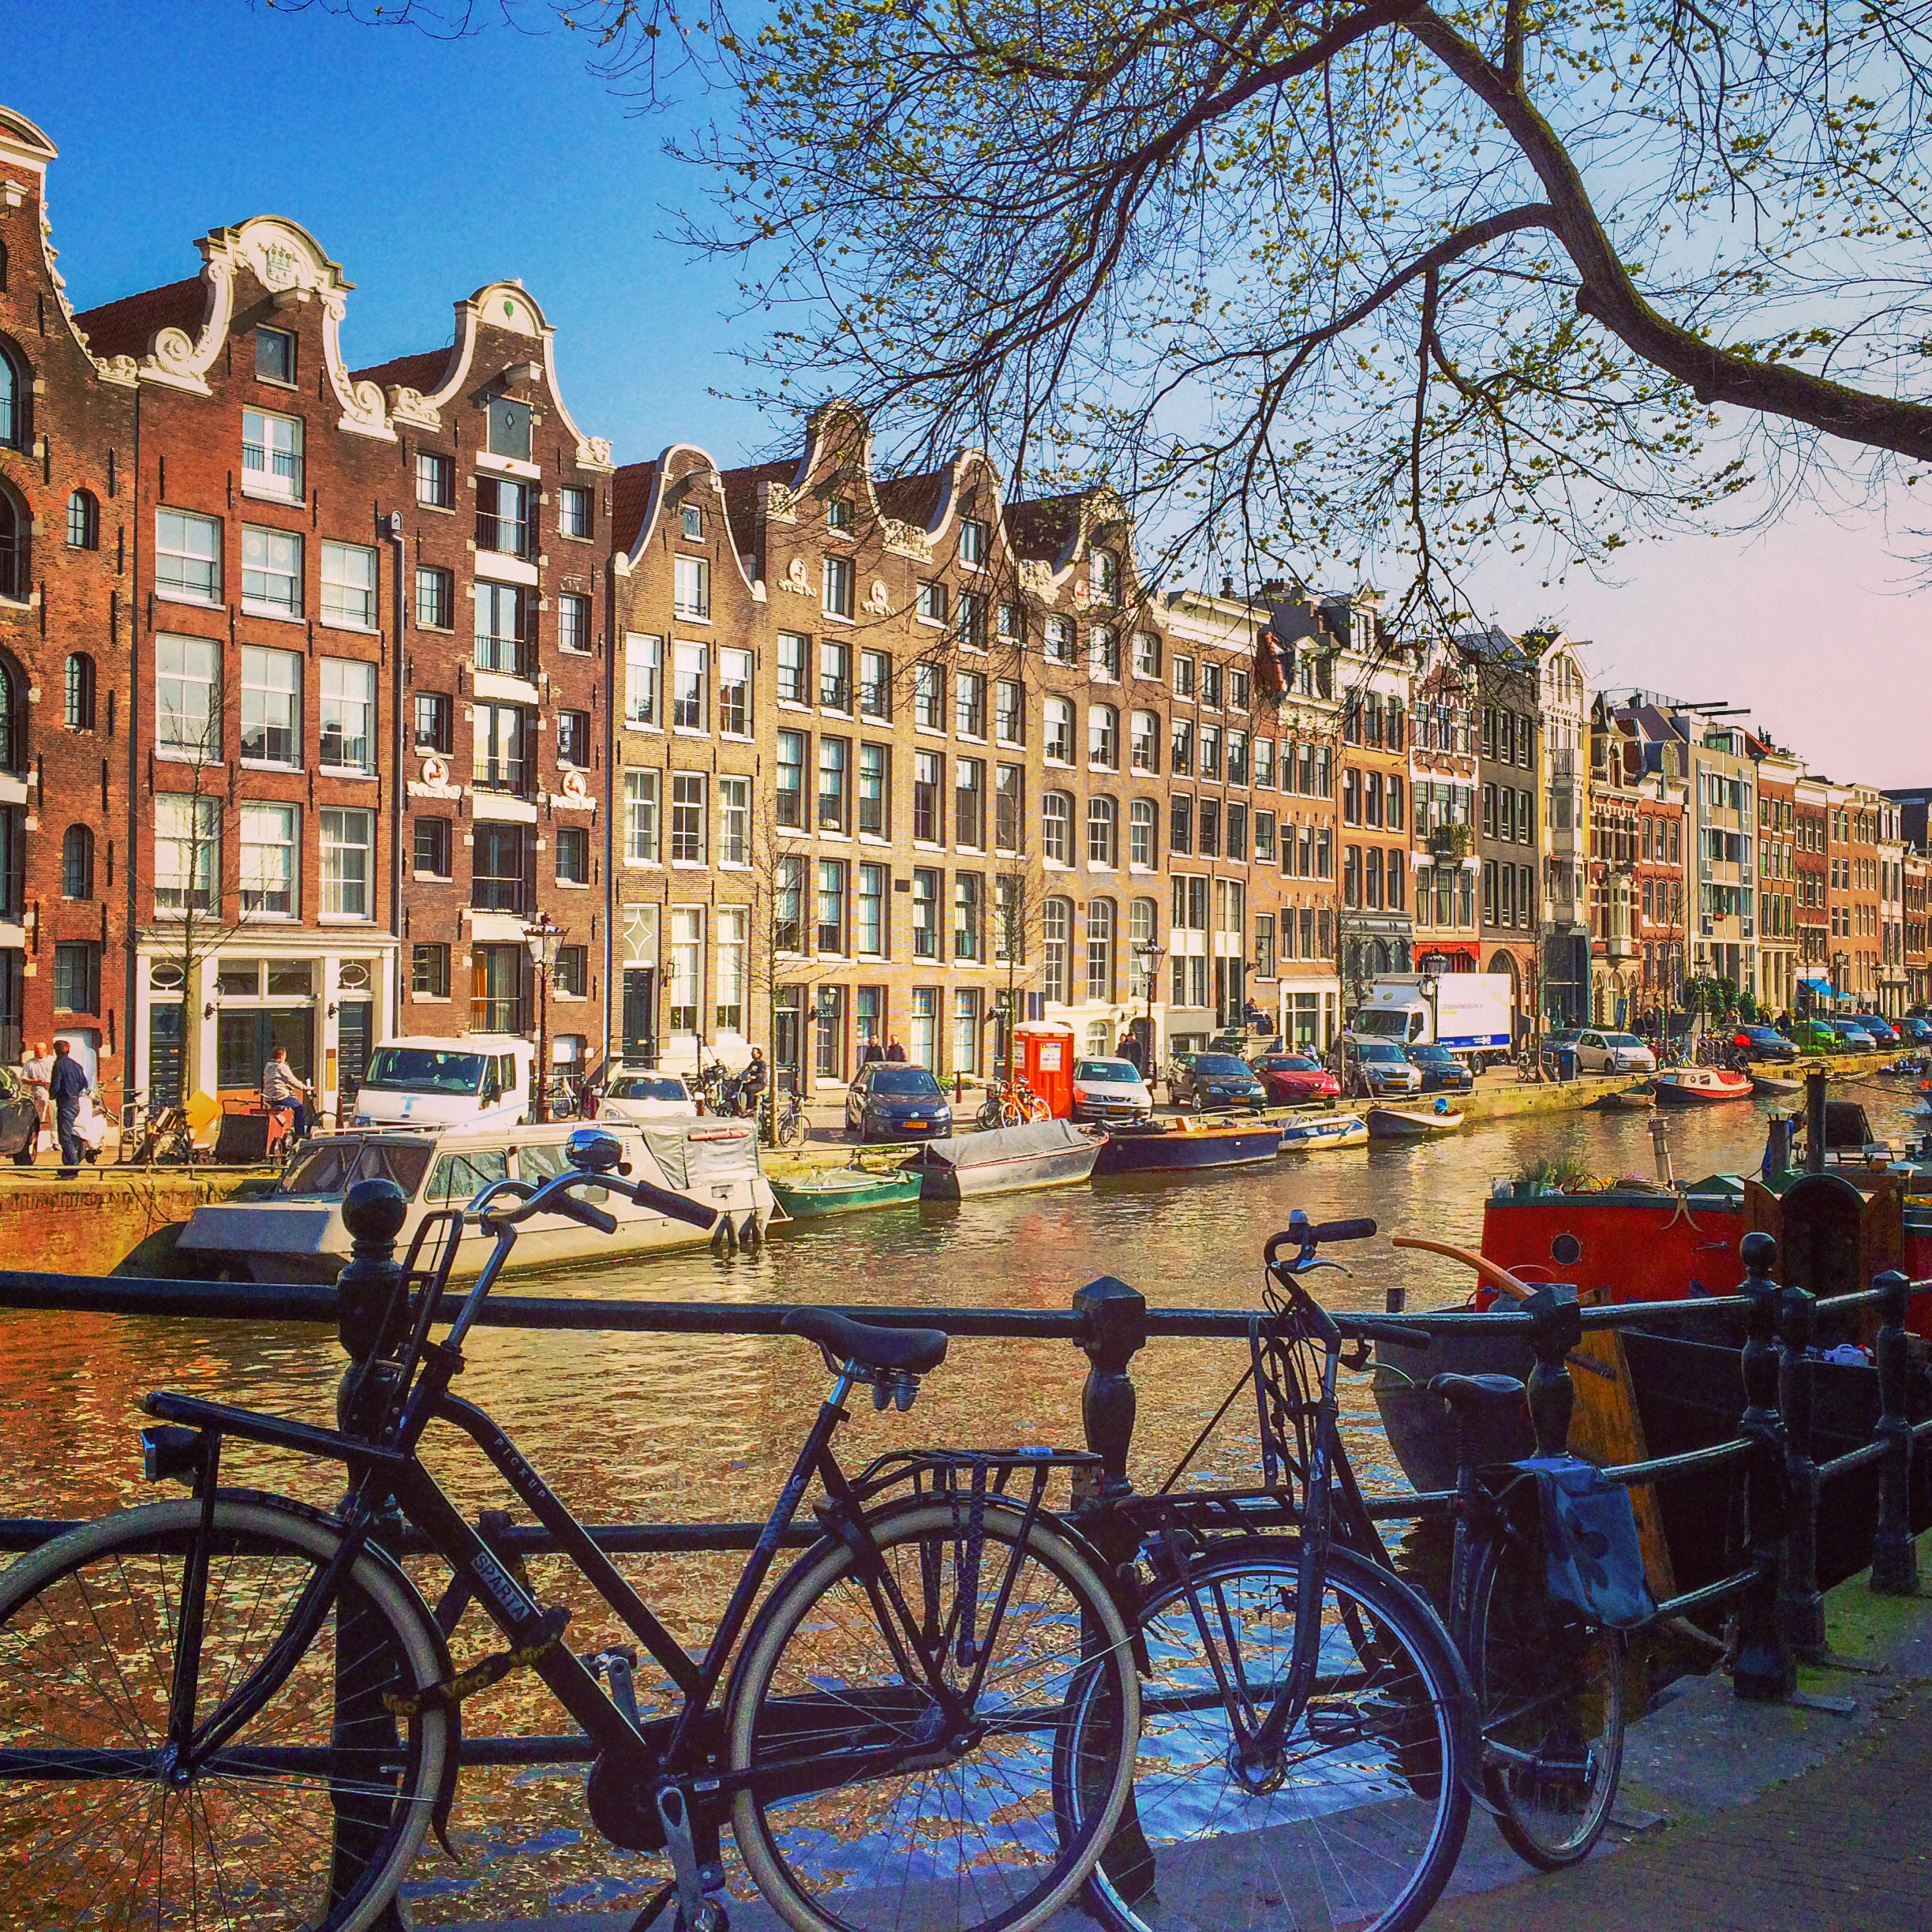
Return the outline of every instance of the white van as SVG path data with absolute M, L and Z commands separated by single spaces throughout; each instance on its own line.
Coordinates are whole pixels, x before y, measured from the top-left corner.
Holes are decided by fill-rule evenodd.
M 388 1040 L 374 1048 L 357 1095 L 352 1125 L 359 1128 L 398 1125 L 430 1129 L 510 1126 L 528 1118 L 534 1047 L 526 1039 L 504 1035 L 473 1035 L 449 1038 L 405 1037 Z

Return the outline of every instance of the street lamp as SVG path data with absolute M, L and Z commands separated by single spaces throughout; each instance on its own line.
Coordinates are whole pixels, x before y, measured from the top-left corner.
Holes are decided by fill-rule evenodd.
M 1144 1075 L 1151 1075 L 1154 1057 L 1154 1033 L 1152 1009 L 1160 960 L 1166 950 L 1153 939 L 1136 944 L 1133 949 L 1136 957 L 1145 962 L 1146 1039 L 1143 1050 L 1150 1065 L 1142 1069 Z
M 523 935 L 536 972 L 538 995 L 536 1120 L 541 1124 L 549 1121 L 548 1015 L 548 992 L 558 943 L 568 929 L 553 922 L 547 911 L 541 911 L 523 929 Z

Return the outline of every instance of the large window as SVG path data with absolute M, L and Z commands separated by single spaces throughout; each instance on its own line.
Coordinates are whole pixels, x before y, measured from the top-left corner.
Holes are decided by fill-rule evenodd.
M 416 623 L 422 627 L 445 631 L 453 629 L 455 621 L 455 581 L 452 571 L 440 567 L 421 566 L 414 571 Z
M 779 953 L 799 954 L 803 952 L 803 930 L 804 860 L 788 854 L 780 858 L 774 868 L 773 899 L 773 947 Z
M 996 683 L 995 727 L 997 738 L 1002 744 L 1018 745 L 1025 742 L 1024 703 L 1022 685 L 1016 680 L 1000 680 Z
M 472 781 L 477 789 L 518 797 L 530 796 L 534 781 L 534 718 L 524 707 L 478 702 L 474 708 L 474 747 Z
M 586 886 L 591 882 L 591 864 L 589 831 L 582 826 L 558 827 L 555 841 L 555 874 L 560 883 Z
M 1132 768 L 1137 772 L 1157 773 L 1159 768 L 1159 749 L 1161 724 L 1157 713 L 1137 710 L 1130 715 L 1130 753 Z
M 807 680 L 810 640 L 802 635 L 781 631 L 777 638 L 777 696 L 781 702 L 803 705 L 808 702 Z
M 782 829 L 800 830 L 805 829 L 804 784 L 808 743 L 806 733 L 782 730 L 777 734 L 774 809 L 776 822 Z
M 475 585 L 474 665 L 480 670 L 528 676 L 534 672 L 533 654 L 529 648 L 534 639 L 534 593 L 523 586 L 478 580 Z
M 1071 900 L 1052 897 L 1043 902 L 1043 998 L 1049 1003 L 1064 1005 L 1070 1002 L 1070 938 L 1073 908 Z
M 446 942 L 414 943 L 411 947 L 411 996 L 419 999 L 447 999 L 450 995 L 450 947 Z
M 54 1003 L 56 1012 L 91 1015 L 99 1011 L 100 945 L 95 942 L 59 942 L 54 946 Z
M 959 736 L 983 739 L 986 735 L 986 677 L 978 672 L 960 672 L 956 678 L 955 702 L 955 731 Z
M 242 717 L 241 754 L 245 760 L 287 768 L 299 766 L 301 741 L 301 657 L 299 653 L 245 646 L 242 651 Z
M 479 552 L 492 552 L 525 559 L 534 554 L 530 520 L 532 490 L 525 484 L 496 477 L 479 477 L 477 481 L 476 548 Z
M 1003 853 L 1017 853 L 1024 849 L 1025 814 L 1024 769 L 1018 765 L 1002 763 L 994 768 L 995 847 Z
M 624 723 L 631 728 L 653 727 L 658 724 L 659 684 L 662 645 L 661 639 L 652 635 L 628 634 L 626 639 L 625 694 Z
M 320 762 L 324 767 L 367 773 L 375 769 L 376 666 L 362 662 L 324 657 L 320 671 Z
M 630 769 L 624 773 L 624 799 L 623 853 L 625 863 L 632 865 L 657 864 L 659 856 L 659 822 L 660 773 L 655 770 Z
M 863 716 L 886 721 L 891 715 L 892 659 L 887 653 L 867 650 L 860 653 L 859 704 Z
M 842 639 L 822 638 L 818 648 L 819 670 L 818 703 L 822 707 L 844 713 L 851 710 L 852 698 L 850 672 L 851 647 Z
M 749 914 L 743 908 L 721 908 L 715 913 L 717 964 L 714 1014 L 717 1030 L 721 1033 L 739 1033 L 743 1028 L 748 977 L 747 974 Z
M 676 728 L 699 731 L 706 729 L 708 710 L 706 696 L 707 646 L 700 642 L 677 642 L 673 649 L 672 722 Z
M 303 487 L 303 426 L 300 420 L 246 409 L 243 413 L 243 489 L 248 495 L 294 501 L 301 500 Z
M 1090 766 L 1109 770 L 1118 769 L 1119 760 L 1118 713 L 1112 706 L 1097 704 L 1089 707 L 1088 725 L 1088 758 Z
M 24 444 L 27 437 L 28 381 L 8 350 L 0 345 L 0 445 L 18 447 Z
M 710 564 L 707 559 L 680 555 L 674 559 L 673 608 L 676 616 L 689 619 L 707 620 L 710 617 Z
M 304 608 L 302 581 L 303 540 L 299 534 L 245 526 L 242 540 L 242 602 L 245 608 L 259 614 L 293 618 L 301 616 Z
M 471 904 L 474 908 L 527 915 L 530 910 L 528 878 L 529 834 L 523 826 L 483 820 L 476 822 L 474 833 Z
M 373 813 L 361 808 L 324 808 L 319 813 L 321 852 L 321 913 L 325 917 L 365 920 L 373 917 Z M 477 848 L 481 863 L 485 826 L 478 826 Z
M 69 547 L 89 550 L 99 549 L 99 515 L 98 500 L 89 491 L 80 489 L 71 492 L 69 500 L 67 518 L 67 541 Z
M 886 866 L 867 863 L 858 867 L 856 898 L 856 950 L 863 956 L 882 957 L 888 952 L 886 908 L 889 874 Z
M 720 651 L 719 691 L 719 729 L 726 736 L 749 736 L 753 722 L 752 691 L 754 661 L 751 651 L 728 647 Z
M 70 731 L 93 730 L 96 722 L 96 668 L 93 657 L 85 652 L 69 653 L 65 666 L 65 724 Z
M 213 641 L 162 634 L 155 639 L 157 728 L 157 747 L 161 757 L 215 762 L 223 755 L 219 699 L 219 649 Z
M 827 735 L 820 737 L 818 750 L 816 824 L 822 831 L 844 833 L 848 829 L 848 740 Z
M 980 995 L 976 990 L 960 989 L 955 990 L 953 1005 L 953 1069 L 957 1074 L 976 1075 L 980 1065 Z
M 1047 863 L 1064 867 L 1071 863 L 1071 829 L 1073 802 L 1069 794 L 1051 790 L 1044 795 L 1043 803 L 1043 857 Z
M 846 949 L 845 923 L 846 910 L 846 867 L 843 861 L 822 859 L 818 863 L 815 931 L 816 949 L 820 954 L 843 955 Z
M 1087 818 L 1087 858 L 1090 866 L 1113 869 L 1118 863 L 1118 822 L 1116 802 L 1109 796 L 1094 796 L 1088 800 Z
M 222 596 L 220 522 L 215 519 L 163 508 L 157 512 L 155 570 L 157 593 L 163 597 L 204 603 L 219 603 Z
M 417 873 L 436 878 L 447 879 L 451 877 L 453 844 L 451 821 L 445 818 L 426 817 L 415 818 L 413 830 L 413 867 Z
M 377 567 L 376 550 L 363 546 L 324 541 L 321 547 L 321 620 L 324 624 L 373 631 L 377 626 Z
M 823 562 L 823 608 L 827 613 L 850 617 L 853 611 L 854 566 L 851 559 L 828 557 Z
M 954 840 L 960 846 L 979 848 L 984 844 L 984 766 L 982 760 L 961 758 L 954 761 Z
M 943 731 L 943 675 L 937 665 L 923 663 L 914 667 L 914 722 L 918 728 Z
M 939 930 L 939 904 L 942 874 L 936 870 L 921 868 L 915 870 L 912 879 L 912 942 L 915 958 L 935 960 L 940 955 Z
M 568 593 L 561 594 L 558 600 L 558 645 L 561 652 L 586 657 L 592 652 L 591 600 L 583 593 Z
M 1115 906 L 1111 899 L 1098 898 L 1088 902 L 1086 912 L 1087 949 L 1087 997 L 1090 1002 L 1110 1003 L 1114 997 Z
M 889 834 L 889 747 L 866 742 L 859 747 L 857 775 L 857 829 L 861 835 L 883 837 Z
M 668 1024 L 672 1032 L 691 1033 L 698 1030 L 702 998 L 702 975 L 705 912 L 700 907 L 672 908 L 670 919 L 670 956 L 668 990 Z
M 734 866 L 747 865 L 751 857 L 751 780 L 721 775 L 717 781 L 718 799 L 717 857 L 721 863 Z
M 593 534 L 593 494 L 590 489 L 567 485 L 560 489 L 558 496 L 558 526 L 560 534 L 571 538 L 588 539 Z
M 427 506 L 447 509 L 453 507 L 455 497 L 455 461 L 450 455 L 421 450 L 415 457 L 414 472 L 417 502 Z
M 214 799 L 163 792 L 154 798 L 155 904 L 158 915 L 210 912 L 215 904 L 215 882 L 219 875 L 219 807 Z
M 433 691 L 417 691 L 414 699 L 413 744 L 418 751 L 447 756 L 453 748 L 453 707 L 449 694 Z
M 975 961 L 983 957 L 981 939 L 983 899 L 980 879 L 978 874 L 963 872 L 955 874 L 954 889 L 953 957 L 962 961 Z
M 1130 805 L 1129 862 L 1133 867 L 1151 869 L 1155 865 L 1156 807 L 1152 801 L 1136 799 Z
M 702 864 L 706 861 L 706 778 L 702 773 L 680 772 L 672 775 L 671 826 L 672 857 L 674 863 Z
M 560 709 L 555 713 L 558 764 L 586 770 L 591 766 L 590 737 L 591 720 L 590 713 L 580 710 Z
M 242 909 L 245 916 L 286 919 L 295 917 L 299 909 L 297 895 L 298 809 L 292 804 L 248 802 L 240 807 Z
M 942 788 L 944 774 L 944 758 L 936 753 L 915 752 L 914 763 L 912 836 L 916 842 L 942 843 L 944 834 Z
M 1044 754 L 1047 762 L 1070 766 L 1073 758 L 1073 708 L 1070 701 L 1058 698 L 1047 698 L 1043 706 L 1044 736 Z

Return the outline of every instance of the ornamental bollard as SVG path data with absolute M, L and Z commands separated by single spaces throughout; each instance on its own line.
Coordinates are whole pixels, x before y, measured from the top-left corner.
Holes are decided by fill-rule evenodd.
M 1747 1275 L 1739 1290 L 1749 1304 L 1741 1368 L 1745 1405 L 1739 1432 L 1751 1446 L 1745 1463 L 1744 1530 L 1755 1578 L 1740 1594 L 1738 1608 L 1738 1640 L 1731 1671 L 1735 1692 L 1747 1701 L 1774 1702 L 1787 1700 L 1795 1687 L 1795 1664 L 1777 1613 L 1785 1510 L 1784 1443 L 1778 1409 L 1779 1354 L 1776 1346 L 1779 1291 L 1769 1273 L 1778 1252 L 1773 1237 L 1758 1230 L 1746 1235 L 1739 1245 Z
M 1914 1595 L 1919 1589 L 1919 1571 L 1909 1515 L 1913 1443 L 1907 1403 L 1910 1370 L 1906 1324 L 1911 1301 L 1909 1279 L 1899 1271 L 1888 1271 L 1876 1276 L 1873 1286 L 1881 1294 L 1881 1321 L 1876 1339 L 1877 1367 L 1881 1394 L 1881 1415 L 1874 1434 L 1885 1449 L 1879 1465 L 1878 1511 L 1874 1542 L 1870 1589 L 1878 1593 Z
M 1539 1458 L 1556 1458 L 1566 1455 L 1574 1404 L 1574 1388 L 1568 1364 L 1569 1354 L 1580 1342 L 1583 1331 L 1577 1289 L 1573 1285 L 1551 1283 L 1540 1286 L 1520 1304 L 1520 1311 L 1530 1316 L 1531 1346 L 1536 1359 L 1527 1381 L 1527 1400 Z
M 1089 1368 L 1082 1392 L 1081 1415 L 1087 1447 L 1102 1458 L 1103 1496 L 1109 1500 L 1132 1492 L 1125 1468 L 1136 1419 L 1136 1395 L 1129 1372 L 1133 1358 L 1145 1343 L 1148 1336 L 1147 1304 L 1139 1290 L 1109 1275 L 1088 1283 L 1075 1293 L 1073 1306 L 1086 1326 L 1079 1345 L 1088 1358 Z
M 1778 1400 L 1785 1440 L 1786 1524 L 1780 1582 L 1779 1612 L 1784 1638 L 1801 1658 L 1814 1659 L 1824 1654 L 1826 1646 L 1823 1598 L 1818 1578 L 1817 1534 L 1822 1483 L 1814 1452 L 1816 1298 L 1808 1290 L 1788 1283 L 1778 1293 L 1778 1325 L 1780 1346 Z

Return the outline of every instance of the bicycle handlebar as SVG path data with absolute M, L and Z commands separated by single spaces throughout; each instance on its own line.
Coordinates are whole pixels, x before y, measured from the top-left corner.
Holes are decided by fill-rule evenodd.
M 513 1226 L 546 1211 L 565 1216 L 607 1234 L 616 1230 L 616 1218 L 590 1203 L 571 1198 L 572 1188 L 593 1186 L 624 1194 L 635 1204 L 701 1229 L 710 1229 L 718 1218 L 715 1211 L 644 1180 L 627 1180 L 612 1172 L 570 1169 L 534 1187 L 526 1181 L 507 1178 L 491 1182 L 471 1200 L 464 1214 L 481 1219 L 490 1203 L 501 1195 L 515 1195 L 519 1200 L 516 1208 L 489 1215 L 496 1227 Z
M 1283 1246 L 1292 1245 L 1301 1249 L 1303 1257 L 1312 1256 L 1318 1245 L 1324 1242 L 1351 1241 L 1371 1237 L 1378 1231 L 1376 1220 L 1364 1217 L 1312 1225 L 1298 1210 L 1288 1228 L 1270 1237 L 1264 1249 L 1264 1262 L 1271 1267 L 1275 1264 Z

